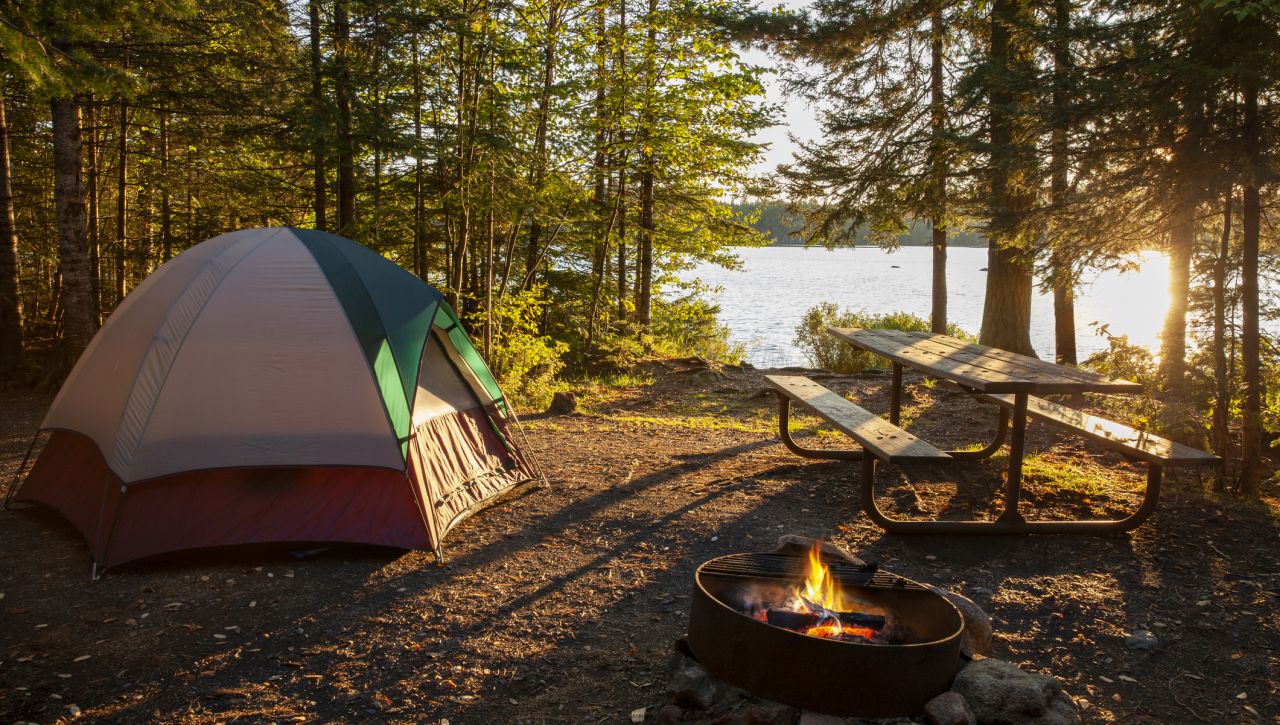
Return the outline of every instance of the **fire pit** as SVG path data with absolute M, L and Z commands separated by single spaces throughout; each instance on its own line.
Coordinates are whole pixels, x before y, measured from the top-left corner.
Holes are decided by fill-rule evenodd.
M 919 715 L 929 700 L 947 690 L 963 663 L 959 645 L 964 621 L 954 605 L 923 586 L 877 568 L 824 558 L 818 545 L 806 556 L 783 553 L 748 553 L 723 556 L 704 563 L 696 572 L 687 640 L 692 655 L 714 675 L 757 696 L 802 709 L 841 716 L 890 717 Z

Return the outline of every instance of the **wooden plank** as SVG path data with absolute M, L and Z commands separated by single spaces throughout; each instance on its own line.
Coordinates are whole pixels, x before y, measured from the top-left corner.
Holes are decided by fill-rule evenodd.
M 879 459 L 891 463 L 922 462 L 937 462 L 950 460 L 950 456 L 912 434 L 865 410 L 832 391 L 802 376 L 765 376 L 766 381 L 781 393 L 825 420 L 858 442 Z
M 911 336 L 920 340 L 920 345 L 952 352 L 951 356 L 962 359 L 978 355 L 988 364 L 998 369 L 1048 375 L 1076 382 L 1086 383 L 1092 386 L 1104 386 L 1111 392 L 1142 392 L 1142 385 L 1131 381 L 1114 379 L 1089 371 L 1062 365 L 997 348 L 989 347 L 938 334 L 883 330 L 884 333 Z
M 1067 367 L 1006 351 L 965 342 L 944 335 L 888 330 L 829 328 L 829 333 L 857 347 L 877 353 L 899 363 L 984 392 L 996 393 L 1017 392 L 1043 393 L 1116 392 L 1139 392 L 1143 389 L 1136 383 L 1111 379 L 1090 372 Z
M 1203 465 L 1219 463 L 1220 459 L 1215 455 L 1156 436 L 1113 421 L 1108 420 L 1040 398 L 1029 396 L 1027 413 L 1032 417 L 1079 433 L 1102 444 L 1123 449 L 1148 462 L 1164 464 L 1186 464 Z M 1010 408 L 1014 405 L 1014 395 L 995 395 L 987 394 L 979 397 Z
M 837 328 L 829 328 L 828 333 L 856 347 L 876 353 L 898 363 L 983 392 L 1033 392 L 1038 389 L 1033 381 L 1014 380 L 988 369 L 925 350 L 921 350 L 912 345 L 880 334 L 880 330 Z

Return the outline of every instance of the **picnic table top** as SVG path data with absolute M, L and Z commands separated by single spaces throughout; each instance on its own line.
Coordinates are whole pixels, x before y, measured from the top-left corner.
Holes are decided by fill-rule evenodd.
M 895 362 L 985 393 L 1024 393 L 1037 394 L 1096 392 L 1105 393 L 1136 393 L 1142 391 L 1142 386 L 1135 382 L 1113 379 L 1090 372 L 1060 365 L 1023 355 L 964 341 L 941 334 L 892 330 L 830 327 L 828 333 L 854 346 L 883 356 Z

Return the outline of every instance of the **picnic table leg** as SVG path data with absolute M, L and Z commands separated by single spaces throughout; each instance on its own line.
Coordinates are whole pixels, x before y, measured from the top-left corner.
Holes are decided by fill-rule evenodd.
M 998 517 L 997 522 L 1003 524 L 1021 524 L 1025 522 L 1019 511 L 1021 492 L 1022 467 L 1027 419 L 1028 393 L 1015 393 L 1010 440 L 1009 465 L 1005 490 L 1005 511 Z
M 900 425 L 901 402 L 902 392 L 902 380 L 903 366 L 895 362 L 892 366 L 892 379 L 889 418 L 890 423 L 896 426 Z
M 832 460 L 844 460 L 855 461 L 864 459 L 864 452 L 860 450 L 855 451 L 845 450 L 823 450 L 806 448 L 796 444 L 789 431 L 789 423 L 791 399 L 784 395 L 778 395 L 779 401 L 779 434 L 783 443 L 791 452 L 806 458 Z
M 1003 446 L 1009 425 L 1009 413 L 1007 409 L 1000 407 L 996 436 L 985 448 L 978 450 L 958 450 L 946 451 L 953 459 L 968 460 L 982 460 L 990 457 Z

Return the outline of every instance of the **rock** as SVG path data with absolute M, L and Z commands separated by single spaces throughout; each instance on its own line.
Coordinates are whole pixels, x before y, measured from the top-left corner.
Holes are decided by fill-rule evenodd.
M 800 715 L 800 711 L 795 708 L 776 703 L 764 703 L 738 709 L 713 721 L 711 725 L 795 725 Z
M 710 710 L 732 705 L 749 696 L 745 692 L 719 680 L 713 676 L 697 662 L 678 652 L 673 654 L 669 664 L 671 679 L 668 685 L 668 691 L 677 704 L 693 709 Z
M 965 630 L 961 638 L 961 651 L 967 656 L 986 655 L 990 653 L 992 641 L 992 627 L 989 615 L 973 601 L 962 595 L 931 585 L 930 590 L 952 602 L 959 609 L 965 624 Z
M 1145 629 L 1134 629 L 1125 640 L 1125 645 L 1131 649 L 1138 650 L 1152 650 L 1159 646 L 1160 642 L 1158 638 L 1150 631 Z
M 955 692 L 945 692 L 932 699 L 925 705 L 924 714 L 927 721 L 931 725 L 976 725 L 976 718 L 964 697 Z
M 784 534 L 778 538 L 774 553 L 799 554 L 807 553 L 813 547 L 815 539 L 795 534 Z M 846 561 L 857 566 L 865 566 L 864 561 L 839 547 L 827 541 L 822 541 L 821 547 L 824 554 L 828 556 Z
M 985 587 L 975 586 L 968 589 L 973 596 L 978 596 L 990 598 L 994 595 L 993 590 Z
M 554 393 L 553 398 L 549 407 L 547 413 L 553 415 L 564 415 L 573 413 L 577 411 L 577 404 L 576 395 L 572 392 L 565 392 L 564 391 Z
M 845 725 L 845 718 L 833 715 L 813 712 L 809 711 L 802 711 L 799 719 L 797 725 Z
M 685 711 L 677 705 L 673 704 L 666 704 L 657 710 L 654 716 L 654 722 L 660 725 L 669 725 L 681 721 Z
M 953 683 L 952 691 L 964 697 L 978 722 L 984 725 L 1072 725 L 1080 721 L 1071 700 L 1063 691 L 1059 682 L 1051 676 L 1024 672 L 1010 663 L 993 659 L 985 659 L 971 663 L 961 670 Z

